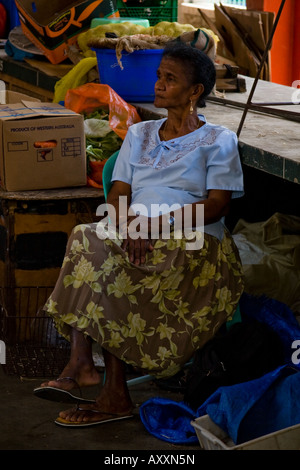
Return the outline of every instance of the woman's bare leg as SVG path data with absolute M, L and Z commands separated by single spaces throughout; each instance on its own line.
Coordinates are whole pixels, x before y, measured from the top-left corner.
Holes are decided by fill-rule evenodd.
M 86 336 L 81 332 L 73 328 L 71 329 L 71 349 L 70 360 L 58 378 L 70 377 L 74 379 L 80 387 L 96 385 L 100 382 L 100 375 L 95 367 L 92 355 L 92 342 L 91 338 Z M 76 387 L 76 384 L 71 381 L 51 380 L 42 384 L 42 386 L 50 386 L 63 389 L 68 391 Z
M 131 410 L 133 406 L 127 386 L 126 375 L 126 367 L 125 363 L 107 351 L 103 349 L 103 358 L 104 356 L 106 374 L 104 386 L 102 388 L 100 395 L 96 398 L 96 402 L 100 409 L 105 411 L 116 412 L 116 413 Z
M 96 404 L 90 405 L 81 405 L 79 411 L 75 408 L 61 412 L 59 416 L 68 421 L 75 422 L 89 422 L 98 421 L 99 419 L 106 418 L 108 414 L 126 415 L 132 412 L 133 406 L 129 393 L 126 380 L 126 367 L 123 361 L 117 358 L 107 351 L 103 349 L 103 354 L 105 362 L 106 372 L 106 379 L 98 397 L 96 397 Z

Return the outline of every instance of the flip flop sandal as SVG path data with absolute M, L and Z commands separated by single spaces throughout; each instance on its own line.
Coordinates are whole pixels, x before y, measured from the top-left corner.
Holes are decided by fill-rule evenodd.
M 68 391 L 58 388 L 49 386 L 34 388 L 34 395 L 40 398 L 56 402 L 64 403 L 79 404 L 77 403 L 86 404 L 94 404 L 96 400 L 91 400 L 82 398 L 82 394 L 81 389 L 77 382 L 73 378 L 69 377 L 57 378 L 56 381 L 62 381 L 67 380 L 71 381 L 75 384 L 79 391 L 80 397 L 75 396 Z
M 65 427 L 79 428 L 80 427 L 90 427 L 114 421 L 118 421 L 126 419 L 133 418 L 134 416 L 133 414 L 119 415 L 121 414 L 108 413 L 97 410 L 89 410 L 89 411 L 98 413 L 102 413 L 103 415 L 107 415 L 107 417 L 103 417 L 103 419 L 100 419 L 96 421 L 84 422 L 74 422 L 68 421 L 63 418 L 59 417 L 54 421 L 57 425 Z M 79 407 L 76 409 L 81 410 L 80 408 Z M 86 410 L 82 410 L 83 411 L 88 411 Z

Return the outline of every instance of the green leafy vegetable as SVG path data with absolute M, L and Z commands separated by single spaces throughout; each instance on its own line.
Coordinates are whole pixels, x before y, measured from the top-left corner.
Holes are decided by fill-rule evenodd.
M 98 138 L 105 137 L 111 130 L 110 126 L 108 121 L 103 119 L 89 118 L 91 119 L 85 119 L 84 122 L 84 130 L 86 137 L 91 137 Z
M 111 131 L 104 137 L 98 139 L 94 138 L 86 137 L 86 150 L 88 158 L 91 161 L 103 160 L 107 159 L 116 151 L 120 148 L 122 143 L 122 139 L 113 131 Z
M 108 159 L 111 155 L 121 147 L 123 140 L 109 127 L 109 116 L 106 109 L 102 108 L 98 108 L 90 114 L 84 113 L 84 129 L 86 140 L 87 168 L 88 174 L 90 174 L 90 169 L 89 162 L 99 161 Z

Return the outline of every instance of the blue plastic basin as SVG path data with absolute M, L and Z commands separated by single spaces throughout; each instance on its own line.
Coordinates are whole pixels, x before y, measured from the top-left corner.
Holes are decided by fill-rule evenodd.
M 162 56 L 163 49 L 154 49 L 140 50 L 129 53 L 123 50 L 121 59 L 123 71 L 118 63 L 116 56 L 116 51 L 113 49 L 97 49 L 92 49 L 96 52 L 99 75 L 100 83 L 109 85 L 117 93 L 127 102 L 153 102 L 154 98 L 154 86 L 157 79 L 157 72 Z

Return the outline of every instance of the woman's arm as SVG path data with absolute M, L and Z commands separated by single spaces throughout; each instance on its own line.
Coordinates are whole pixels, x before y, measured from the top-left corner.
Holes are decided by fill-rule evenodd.
M 113 206 L 115 210 L 116 216 L 116 220 L 115 222 L 116 228 L 119 228 L 119 225 L 125 215 L 128 215 L 128 209 L 130 205 L 131 201 L 131 185 L 127 183 L 120 181 L 114 181 L 110 190 L 107 197 L 107 203 Z M 124 208 L 123 204 L 124 202 Z
M 171 213 L 169 213 L 159 216 L 159 221 L 148 218 L 148 234 L 142 234 L 138 239 L 132 239 L 127 231 L 127 229 L 131 222 L 136 216 L 129 216 L 128 211 L 131 200 L 131 185 L 120 181 L 115 181 L 107 197 L 107 203 L 112 205 L 115 209 L 116 217 L 115 225 L 121 232 L 124 238 L 122 248 L 128 251 L 130 261 L 136 264 L 143 264 L 145 261 L 146 251 L 154 249 L 150 241 L 152 223 L 155 227 L 159 227 L 159 234 L 168 226 L 168 220 L 172 214 L 176 222 L 175 223 L 175 228 L 184 230 L 189 228 L 196 227 L 199 221 L 197 219 L 197 206 L 201 203 L 204 207 L 204 216 L 203 225 L 207 225 L 218 221 L 224 216 L 228 214 L 232 191 L 222 190 L 209 190 L 207 199 L 188 205 Z M 181 221 L 181 226 L 178 226 L 178 221 Z
M 192 222 L 194 227 L 196 224 L 196 206 L 199 204 L 203 204 L 204 208 L 204 226 L 218 221 L 224 216 L 228 214 L 229 210 L 232 192 L 227 190 L 209 190 L 207 199 L 191 204 L 192 208 Z M 183 210 L 184 213 L 184 207 Z
M 107 198 L 107 203 L 113 205 L 115 209 L 116 217 L 115 225 L 121 233 L 124 239 L 121 247 L 128 252 L 129 260 L 137 265 L 145 263 L 146 255 L 146 251 L 153 251 L 153 246 L 149 238 L 147 233 L 140 233 L 140 237 L 136 239 L 131 238 L 128 229 L 131 221 L 138 216 L 133 215 L 129 215 L 129 208 L 131 200 L 131 185 L 120 181 L 115 181 L 112 186 Z
M 204 219 L 202 222 L 204 226 L 218 221 L 224 216 L 228 214 L 229 210 L 232 192 L 227 190 L 209 190 L 207 199 L 187 205 L 170 213 L 159 216 L 159 222 L 149 219 L 148 224 L 149 233 L 151 233 L 151 225 L 158 226 L 160 234 L 168 225 L 168 221 L 171 215 L 173 216 L 176 222 L 176 229 L 183 229 L 196 227 L 199 221 L 197 218 L 197 205 L 204 205 Z M 184 225 L 188 223 L 188 227 Z

